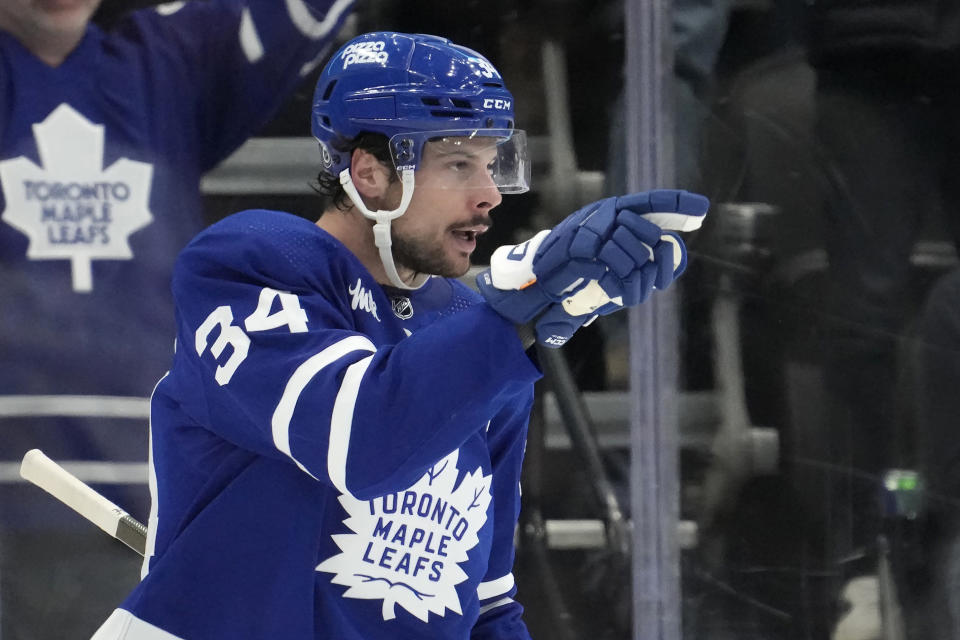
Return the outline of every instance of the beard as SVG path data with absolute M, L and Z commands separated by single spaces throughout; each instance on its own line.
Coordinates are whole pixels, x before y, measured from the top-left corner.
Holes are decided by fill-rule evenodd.
M 449 278 L 457 278 L 465 274 L 469 269 L 470 263 L 468 258 L 465 266 L 459 261 L 454 262 L 445 253 L 441 244 L 421 237 L 408 237 L 394 231 L 392 235 L 392 253 L 396 264 L 420 274 L 429 274 Z

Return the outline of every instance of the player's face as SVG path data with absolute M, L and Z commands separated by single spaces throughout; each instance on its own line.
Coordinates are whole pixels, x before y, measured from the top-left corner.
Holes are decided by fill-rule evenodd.
M 0 26 L 25 39 L 65 37 L 75 37 L 82 34 L 102 0 L 1 0 L 0 5 Z
M 442 144 L 430 142 L 425 145 L 420 165 L 415 174 L 416 181 L 413 196 L 406 213 L 392 222 L 393 251 L 396 264 L 418 273 L 427 273 L 449 277 L 460 277 L 470 268 L 470 255 L 476 250 L 477 237 L 486 231 L 492 223 L 489 214 L 502 201 L 502 197 L 490 174 L 489 167 L 498 154 L 490 139 L 461 139 Z M 392 186 L 399 193 L 399 183 Z

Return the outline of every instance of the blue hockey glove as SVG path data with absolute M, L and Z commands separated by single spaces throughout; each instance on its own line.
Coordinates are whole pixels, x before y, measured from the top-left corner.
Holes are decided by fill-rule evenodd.
M 699 228 L 710 204 L 703 196 L 679 190 L 656 190 L 600 200 L 583 207 L 552 229 L 542 231 L 529 240 L 518 245 L 500 247 L 492 255 L 490 268 L 478 275 L 477 282 L 481 292 L 497 312 L 521 326 L 534 320 L 538 341 L 548 346 L 561 346 L 581 327 L 595 317 L 644 302 L 653 290 L 666 288 L 686 268 L 686 249 L 678 235 L 669 231 L 690 231 Z

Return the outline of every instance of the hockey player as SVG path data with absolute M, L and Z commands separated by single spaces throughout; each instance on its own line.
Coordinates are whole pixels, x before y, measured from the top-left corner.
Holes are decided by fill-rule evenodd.
M 175 256 L 204 225 L 199 178 L 270 120 L 337 32 L 353 0 L 212 0 L 169 4 L 132 13 L 107 32 L 89 22 L 101 0 L 1 0 L 0 5 L 0 341 L 0 461 L 13 465 L 33 446 L 67 460 L 142 462 L 146 446 L 146 398 L 168 365 L 173 326 L 169 282 Z M 0 528 L 3 636 L 52 636 L 66 628 L 91 633 L 109 609 L 96 610 L 97 588 L 75 589 L 75 567 L 90 548 L 82 536 L 87 528 L 65 511 L 43 508 L 23 484 L 0 485 Z M 142 480 L 113 497 L 145 517 L 148 505 Z M 109 577 L 99 584 L 114 582 L 111 562 L 98 567 Z M 128 583 L 109 597 L 110 607 L 132 584 Z M 30 595 L 39 588 L 46 594 L 43 607 Z
M 674 229 L 696 229 L 707 210 L 706 198 L 680 191 L 657 191 L 598 201 L 520 245 L 499 248 L 478 280 L 480 295 L 453 278 L 465 274 L 478 236 L 488 229 L 502 193 L 526 191 L 529 173 L 524 132 L 514 127 L 513 99 L 496 69 L 479 53 L 434 36 L 377 32 L 360 36 L 335 53 L 317 82 L 312 123 L 322 155 L 321 187 L 333 200 L 316 224 L 289 214 L 258 209 L 235 214 L 199 234 L 176 261 L 173 283 L 179 337 L 171 371 L 156 387 L 151 406 L 152 508 L 143 581 L 104 624 L 94 640 L 223 639 L 528 638 L 512 575 L 521 463 L 537 367 L 524 350 L 523 334 L 557 347 L 593 316 L 642 302 L 654 289 L 667 287 L 686 265 L 684 244 L 653 221 Z

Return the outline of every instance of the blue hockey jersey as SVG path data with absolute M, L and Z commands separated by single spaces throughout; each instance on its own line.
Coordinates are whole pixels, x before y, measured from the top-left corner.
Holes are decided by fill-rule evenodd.
M 178 257 L 173 283 L 178 331 L 173 367 L 155 390 L 151 405 L 152 509 L 145 577 L 97 638 L 184 638 L 189 640 L 475 638 L 528 639 L 514 596 L 513 537 L 519 510 L 519 479 L 534 383 L 540 374 L 524 351 L 513 327 L 460 282 L 436 277 L 414 292 L 382 287 L 340 242 L 309 221 L 280 212 L 248 211 L 228 217 L 200 234 Z
M 174 331 L 169 281 L 175 256 L 204 225 L 200 178 L 270 120 L 304 74 L 316 66 L 353 0 L 207 0 L 175 3 L 135 12 L 107 33 L 91 25 L 81 43 L 57 69 L 47 66 L 7 33 L 0 31 L 0 299 L 4 303 L 0 321 L 0 460 L 16 464 L 28 448 L 39 447 L 58 460 L 145 461 L 147 396 L 168 367 Z M 33 488 L 9 486 L 2 502 L 4 526 L 59 526 L 80 521 L 50 500 L 38 500 Z M 111 495 L 135 513 L 147 505 L 143 483 L 124 496 Z

